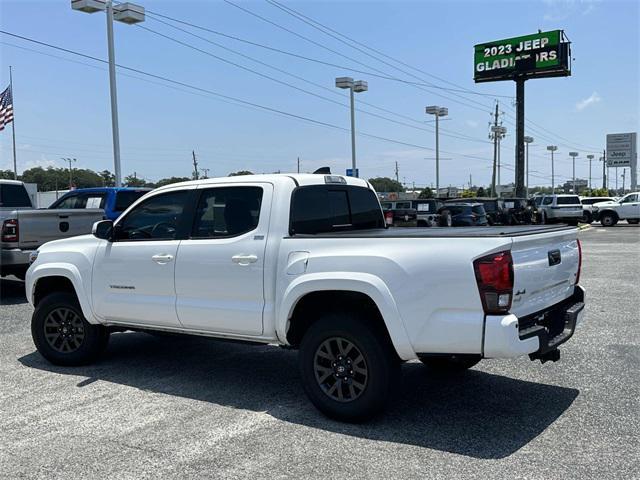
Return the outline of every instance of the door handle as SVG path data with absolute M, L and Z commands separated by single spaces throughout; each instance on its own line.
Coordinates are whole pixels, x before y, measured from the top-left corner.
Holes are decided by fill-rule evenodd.
M 151 257 L 154 262 L 161 264 L 165 264 L 172 261 L 174 257 L 172 255 L 164 254 L 158 254 L 160 255 L 155 255 Z
M 232 256 L 232 262 L 242 265 L 250 265 L 248 264 L 253 263 L 257 262 L 258 258 L 256 255 L 250 255 L 238 254 L 240 255 L 236 255 Z

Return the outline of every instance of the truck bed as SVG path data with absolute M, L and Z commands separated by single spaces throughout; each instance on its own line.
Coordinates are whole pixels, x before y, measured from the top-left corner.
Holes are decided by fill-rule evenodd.
M 485 238 L 516 237 L 562 231 L 569 231 L 577 227 L 562 225 L 521 225 L 519 226 L 479 227 L 434 227 L 430 228 L 418 227 L 411 227 L 407 228 L 401 227 L 379 229 L 309 234 L 297 234 L 290 238 L 443 238 L 452 237 L 456 238 L 479 237 Z

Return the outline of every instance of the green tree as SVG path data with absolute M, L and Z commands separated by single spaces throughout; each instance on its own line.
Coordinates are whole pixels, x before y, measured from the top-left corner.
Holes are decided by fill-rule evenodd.
M 476 193 L 469 189 L 465 189 L 467 190 L 463 190 L 461 197 L 464 198 L 472 198 L 476 197 Z
M 14 178 L 14 174 L 12 170 L 0 170 L 0 179 L 6 179 L 13 180 Z
M 253 172 L 245 170 L 240 170 L 242 171 L 233 172 L 228 175 L 229 177 L 247 175 L 253 175 Z
M 130 187 L 143 187 L 147 186 L 147 182 L 143 179 L 139 178 L 138 179 L 136 175 L 129 175 L 124 178 L 124 184 Z
M 479 187 L 476 192 L 476 197 L 483 197 L 487 196 L 487 193 L 486 193 L 484 188 L 483 187 Z
M 180 182 L 188 181 L 192 180 L 191 178 L 187 177 L 169 177 L 171 178 L 166 178 L 162 179 L 155 183 L 155 186 L 158 187 Z
M 111 187 L 115 186 L 115 175 L 111 173 L 111 172 L 107 170 L 102 170 L 104 171 L 99 172 L 100 177 L 102 177 L 103 185 L 107 187 Z
M 377 192 L 404 192 L 405 190 L 402 184 L 390 178 L 386 177 L 378 177 L 376 178 L 369 179 L 369 181 Z
M 422 199 L 426 199 L 433 198 L 434 196 L 433 192 L 430 187 L 425 187 L 420 193 L 418 198 Z

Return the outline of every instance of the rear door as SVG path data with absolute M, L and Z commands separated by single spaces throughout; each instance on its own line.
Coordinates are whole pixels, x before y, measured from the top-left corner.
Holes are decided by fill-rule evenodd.
M 513 237 L 512 254 L 514 265 L 514 283 L 512 307 L 511 312 L 519 316 L 528 315 L 560 302 L 573 294 L 579 262 L 579 254 L 575 230 L 561 231 Z
M 210 332 L 231 333 L 247 335 L 261 335 L 263 330 L 262 318 L 264 306 L 264 279 L 265 251 L 268 234 L 273 185 L 265 183 L 252 184 L 251 183 L 200 187 L 190 237 L 182 241 L 178 249 L 175 279 L 177 300 L 176 307 L 180 322 L 186 328 Z

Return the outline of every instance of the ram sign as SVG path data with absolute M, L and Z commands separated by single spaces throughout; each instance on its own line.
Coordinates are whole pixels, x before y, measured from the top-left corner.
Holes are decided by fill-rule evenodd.
M 570 43 L 565 38 L 562 29 L 545 32 L 475 45 L 474 66 L 474 79 L 476 83 L 503 80 L 512 80 L 517 77 L 532 78 L 564 76 L 570 76 Z
M 607 154 L 607 166 L 612 167 L 628 167 L 635 164 L 637 152 L 637 133 L 608 134 L 606 138 Z

